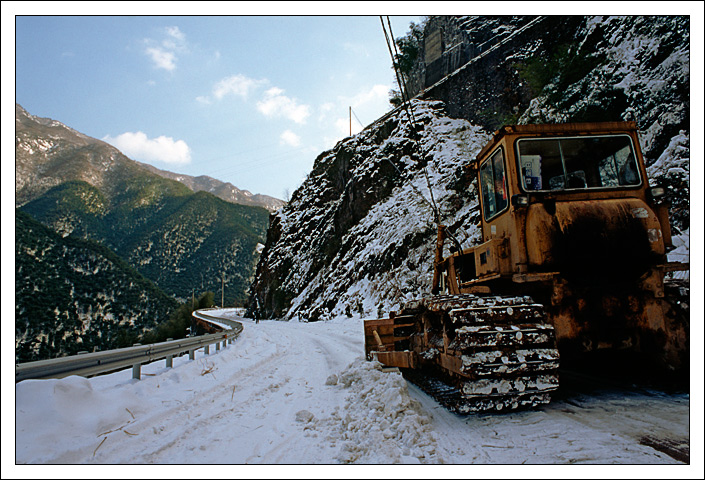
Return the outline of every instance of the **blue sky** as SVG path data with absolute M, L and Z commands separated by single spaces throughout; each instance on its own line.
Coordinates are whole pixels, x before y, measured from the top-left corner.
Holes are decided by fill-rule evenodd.
M 31 114 L 55 119 L 85 134 L 112 143 L 129 157 L 176 173 L 211 176 L 251 192 L 283 198 L 299 186 L 311 168 L 316 156 L 350 134 L 350 106 L 353 112 L 351 130 L 355 133 L 390 110 L 388 91 L 396 85 L 379 16 L 271 16 L 239 15 L 229 16 L 16 16 L 15 100 Z M 406 34 L 412 21 L 419 24 L 423 16 L 390 16 L 395 37 Z

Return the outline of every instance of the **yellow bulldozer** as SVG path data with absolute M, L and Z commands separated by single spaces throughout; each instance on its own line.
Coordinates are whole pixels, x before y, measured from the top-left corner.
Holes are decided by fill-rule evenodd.
M 672 246 L 668 210 L 663 188 L 649 185 L 634 121 L 538 125 L 503 126 L 467 166 L 478 179 L 482 243 L 463 250 L 445 226 L 438 229 L 431 294 L 408 303 L 385 319 L 364 320 L 366 356 L 390 367 L 396 367 L 450 409 L 459 413 L 525 408 L 547 403 L 559 384 L 558 368 L 561 363 L 590 361 L 590 354 L 613 351 L 627 352 L 654 367 L 675 370 L 687 367 L 689 359 L 689 313 L 686 305 L 670 299 L 666 280 L 670 271 L 687 270 L 689 265 L 667 261 L 667 252 Z M 687 284 L 678 287 L 682 298 Z

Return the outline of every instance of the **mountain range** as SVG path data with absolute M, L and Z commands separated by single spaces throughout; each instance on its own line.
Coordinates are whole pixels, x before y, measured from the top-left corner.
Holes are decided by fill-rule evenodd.
M 209 290 L 220 293 L 216 298 L 230 304 L 244 301 L 258 255 L 258 244 L 263 242 L 269 219 L 269 211 L 263 207 L 231 203 L 204 191 L 195 192 L 182 183 L 152 172 L 143 165 L 128 158 L 107 143 L 86 136 L 56 121 L 32 116 L 16 104 L 16 204 L 24 211 L 63 236 L 73 235 L 103 243 L 170 295 L 183 300 L 189 298 L 197 291 Z
M 158 169 L 150 165 L 129 159 L 114 147 L 100 140 L 86 136 L 55 120 L 32 115 L 16 103 L 16 174 L 15 205 L 20 206 L 38 197 L 52 187 L 71 180 L 83 180 L 99 188 L 109 197 L 120 191 L 125 179 L 133 179 L 138 176 L 152 177 L 157 176 L 173 180 L 187 187 L 188 191 L 174 184 L 160 183 L 168 195 L 190 192 L 206 191 L 228 202 L 252 206 L 258 206 L 273 211 L 281 207 L 285 202 L 276 198 L 241 190 L 229 183 L 220 181 L 207 176 L 194 177 Z
M 208 177 L 190 177 L 157 170 L 130 159 L 109 144 L 82 134 L 55 120 L 33 116 L 16 103 L 16 261 L 23 266 L 16 275 L 16 350 L 23 361 L 75 352 L 79 349 L 111 348 L 153 328 L 168 318 L 168 309 L 210 290 L 218 304 L 239 305 L 245 303 L 268 226 L 271 210 L 280 207 L 283 202 L 269 197 L 254 195 Z M 148 303 L 161 306 L 147 308 L 131 291 L 137 284 L 154 293 Z M 75 267 L 85 263 L 86 249 L 96 247 L 107 260 L 91 260 L 91 268 Z M 116 261 L 142 280 L 125 281 L 125 273 L 114 268 Z M 52 248 L 31 246 L 39 234 Z M 44 231 L 32 223 L 34 219 L 50 230 Z M 77 268 L 90 272 L 82 275 L 73 274 Z M 76 246 L 79 241 L 87 242 L 93 247 Z
M 282 207 L 286 202 L 276 198 L 260 194 L 253 194 L 246 190 L 239 189 L 229 182 L 223 182 L 208 176 L 203 175 L 195 177 L 159 169 L 151 165 L 137 162 L 142 167 L 151 172 L 166 178 L 177 181 L 185 185 L 194 192 L 204 191 L 212 194 L 226 201 L 237 204 L 263 207 L 271 211 L 275 211 Z

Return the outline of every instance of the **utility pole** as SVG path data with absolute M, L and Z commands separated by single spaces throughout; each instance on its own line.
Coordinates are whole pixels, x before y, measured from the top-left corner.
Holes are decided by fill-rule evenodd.
M 222 275 L 221 280 L 222 278 L 221 296 L 221 308 L 224 308 L 224 275 Z

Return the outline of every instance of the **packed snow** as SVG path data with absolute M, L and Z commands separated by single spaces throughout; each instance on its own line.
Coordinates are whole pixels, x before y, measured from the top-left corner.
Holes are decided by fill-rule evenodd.
M 458 416 L 446 410 L 395 371 L 384 371 L 379 363 L 364 360 L 362 319 L 341 317 L 325 322 L 309 323 L 242 319 L 230 308 L 208 314 L 242 322 L 244 330 L 233 344 L 206 356 L 201 349 L 192 362 L 187 355 L 174 360 L 172 369 L 162 361 L 143 366 L 141 380 L 133 380 L 131 369 L 88 379 L 74 376 L 62 379 L 26 380 L 15 385 L 16 468 L 22 473 L 25 464 L 113 464 L 117 465 L 252 464 L 282 465 L 391 464 L 559 465 L 578 464 L 611 465 L 683 465 L 680 461 L 642 443 L 647 435 L 688 444 L 690 436 L 690 394 L 635 390 L 627 393 L 607 391 L 569 396 L 537 410 L 491 415 Z M 664 473 L 661 469 L 640 471 L 642 477 Z M 535 473 L 547 479 L 552 471 L 544 468 Z M 681 477 L 690 475 L 687 466 L 675 471 Z M 61 476 L 63 469 L 51 468 L 51 476 Z M 569 470 L 560 472 L 561 477 L 579 474 Z M 66 471 L 74 479 L 76 470 Z

